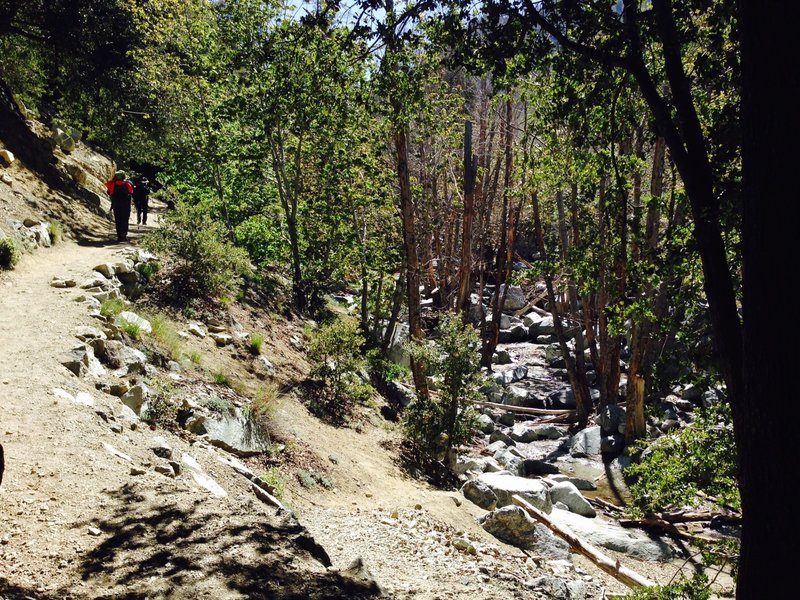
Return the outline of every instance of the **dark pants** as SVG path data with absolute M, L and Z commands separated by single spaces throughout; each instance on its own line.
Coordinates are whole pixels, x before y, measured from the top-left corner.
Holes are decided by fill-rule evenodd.
M 135 199 L 136 208 L 137 212 L 137 224 L 145 224 L 146 226 L 149 206 L 149 198 L 146 197 L 144 198 Z
M 117 241 L 126 241 L 127 239 L 131 206 L 130 200 L 126 199 L 114 199 L 112 202 L 112 209 L 114 213 L 115 223 L 116 227 Z

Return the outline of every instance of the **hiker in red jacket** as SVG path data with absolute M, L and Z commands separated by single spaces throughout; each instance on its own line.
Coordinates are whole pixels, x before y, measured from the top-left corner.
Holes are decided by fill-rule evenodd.
M 116 171 L 114 178 L 106 183 L 106 188 L 111 200 L 115 221 L 117 237 L 117 242 L 123 242 L 127 241 L 128 227 L 131 210 L 131 202 L 134 189 L 130 181 L 127 180 L 124 171 Z

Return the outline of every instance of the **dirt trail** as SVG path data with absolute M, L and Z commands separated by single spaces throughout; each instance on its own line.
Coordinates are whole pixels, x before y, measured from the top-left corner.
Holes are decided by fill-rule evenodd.
M 0 500 L 0 598 L 322 598 L 357 597 L 367 589 L 325 568 L 326 554 L 295 521 L 274 515 L 276 510 L 256 501 L 246 480 L 219 461 L 223 453 L 201 442 L 193 445 L 166 434 L 177 462 L 190 454 L 200 464 L 172 480 L 154 471 L 154 432 L 144 426 L 115 433 L 110 427 L 118 400 L 95 390 L 90 379 L 77 379 L 57 362 L 60 353 L 78 344 L 72 333 L 78 325 L 93 324 L 85 306 L 75 303 L 76 289 L 59 290 L 48 285 L 54 276 L 85 279 L 96 264 L 118 260 L 119 245 L 98 243 L 83 246 L 69 242 L 25 256 L 14 272 L 1 275 L 0 284 L 0 439 L 5 449 L 6 467 Z M 81 392 L 91 395 L 92 406 L 53 395 L 56 387 L 74 396 Z M 203 477 L 214 479 L 224 491 L 215 496 L 197 482 Z

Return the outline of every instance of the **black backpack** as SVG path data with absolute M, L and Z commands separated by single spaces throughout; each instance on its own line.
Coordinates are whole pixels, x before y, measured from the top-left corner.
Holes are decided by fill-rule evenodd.
M 130 200 L 130 195 L 127 189 L 127 181 L 123 180 L 118 180 L 114 182 L 114 186 L 113 191 L 111 195 L 112 200 L 123 201 Z

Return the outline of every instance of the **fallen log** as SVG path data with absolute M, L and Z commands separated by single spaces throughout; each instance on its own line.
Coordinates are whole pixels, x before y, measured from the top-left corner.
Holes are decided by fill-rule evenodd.
M 616 514 L 620 514 L 624 512 L 623 508 L 615 505 L 601 498 L 597 497 L 586 497 L 587 501 L 594 506 L 608 512 Z
M 501 404 L 487 401 L 473 400 L 472 403 L 481 406 L 522 414 L 542 415 L 547 416 L 553 415 L 570 416 L 577 416 L 577 411 L 568 409 L 542 409 Z
M 727 512 L 705 511 L 665 511 L 657 514 L 659 517 L 670 523 L 683 523 L 714 520 L 721 522 L 735 524 L 741 523 L 742 519 L 741 515 L 737 513 Z
M 576 550 L 588 558 L 604 571 L 631 588 L 655 586 L 657 584 L 636 572 L 624 566 L 618 561 L 612 559 L 590 544 L 582 540 L 569 530 L 555 523 L 545 514 L 517 495 L 512 495 L 512 501 L 527 513 L 570 544 Z

